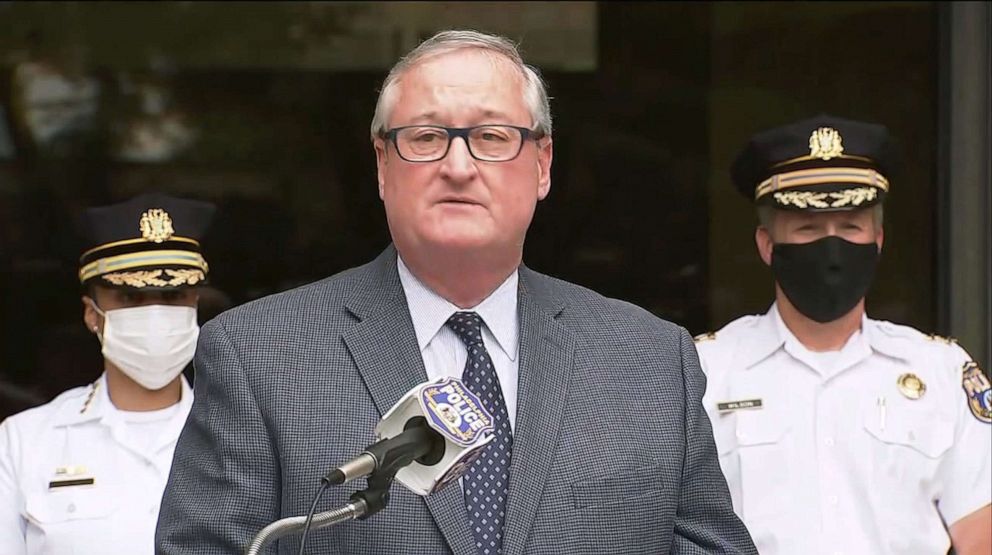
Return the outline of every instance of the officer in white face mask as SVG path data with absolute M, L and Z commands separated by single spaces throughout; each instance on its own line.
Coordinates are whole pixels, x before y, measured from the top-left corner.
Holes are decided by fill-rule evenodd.
M 105 372 L 91 385 L 71 389 L 45 405 L 15 415 L 0 424 L 0 553 L 7 555 L 48 554 L 152 554 L 155 526 L 176 443 L 192 403 L 192 390 L 181 373 L 193 358 L 199 331 L 197 320 L 197 288 L 207 277 L 208 267 L 198 243 L 214 212 L 213 204 L 148 193 L 117 205 L 88 209 L 83 223 L 93 245 L 81 256 L 79 276 L 83 287 L 84 323 L 101 341 Z

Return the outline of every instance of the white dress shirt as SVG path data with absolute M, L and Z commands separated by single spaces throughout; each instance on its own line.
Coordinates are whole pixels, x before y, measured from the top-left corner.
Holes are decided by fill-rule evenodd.
M 150 555 L 154 552 L 154 536 L 161 498 L 168 478 L 175 446 L 192 404 L 192 390 L 183 378 L 180 403 L 159 411 L 136 413 L 120 411 L 110 401 L 104 375 L 93 385 L 71 389 L 45 405 L 12 416 L 0 424 L 0 552 L 4 555 L 105 555 L 111 553 Z
M 722 469 L 728 481 L 735 510 L 743 520 L 762 554 L 945 555 L 951 543 L 944 522 L 950 524 L 992 502 L 992 426 L 973 414 L 961 380 L 972 359 L 960 347 L 905 326 L 864 318 L 861 327 L 839 352 L 825 355 L 808 351 L 787 328 L 774 305 L 766 315 L 741 317 L 716 333 L 698 337 L 697 348 L 708 382 L 703 402 L 712 423 Z M 920 396 L 900 381 L 910 375 L 917 377 L 927 388 Z
M 446 324 L 449 317 L 456 312 L 463 311 L 477 312 L 484 322 L 482 329 L 483 341 L 495 367 L 505 402 L 510 426 L 514 429 L 517 403 L 519 326 L 517 309 L 518 272 L 514 271 L 497 289 L 475 307 L 461 309 L 432 291 L 414 276 L 399 256 L 397 263 L 400 281 L 403 288 L 428 378 L 432 380 L 444 377 L 453 377 L 461 379 L 468 356 L 465 344 Z

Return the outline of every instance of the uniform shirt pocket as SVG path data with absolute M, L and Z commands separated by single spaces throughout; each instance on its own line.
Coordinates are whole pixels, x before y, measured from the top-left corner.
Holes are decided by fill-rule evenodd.
M 898 399 L 888 405 L 884 419 L 874 404 L 866 403 L 863 425 L 869 438 L 869 450 L 866 454 L 871 467 L 870 478 L 877 487 L 871 488 L 874 504 L 878 509 L 880 519 L 898 527 L 919 527 L 928 522 L 935 522 L 933 499 L 939 496 L 935 479 L 941 460 L 954 441 L 954 424 L 920 402 Z
M 790 506 L 791 492 L 791 481 L 788 451 L 788 440 L 792 423 L 781 415 L 767 409 L 754 411 L 742 411 L 737 416 L 737 424 L 735 428 L 736 453 L 739 460 L 740 500 L 741 510 L 745 519 L 749 520 L 787 512 Z
M 109 518 L 117 511 L 118 505 L 113 496 L 106 490 L 90 488 L 71 488 L 64 491 L 49 491 L 26 495 L 25 500 L 25 515 L 39 536 L 39 540 L 44 547 L 42 553 L 72 553 L 73 546 L 78 548 L 86 543 L 85 539 L 94 536 L 94 529 L 106 530 L 106 526 L 94 527 L 94 522 Z M 111 538 L 102 538 L 106 543 Z M 29 532 L 29 537 L 36 535 Z
M 25 508 L 26 516 L 33 521 L 41 523 L 55 523 L 67 521 L 104 518 L 112 514 L 116 509 L 115 503 L 106 492 L 94 489 L 81 489 L 74 491 L 46 492 L 28 495 L 25 501 Z
M 906 456 L 921 455 L 928 459 L 938 459 L 949 449 L 953 442 L 953 424 L 947 420 L 936 418 L 922 410 L 913 410 L 898 405 L 888 410 L 884 419 L 870 411 L 865 411 L 864 425 L 869 434 L 882 443 L 890 446 L 906 448 L 916 453 L 905 453 Z

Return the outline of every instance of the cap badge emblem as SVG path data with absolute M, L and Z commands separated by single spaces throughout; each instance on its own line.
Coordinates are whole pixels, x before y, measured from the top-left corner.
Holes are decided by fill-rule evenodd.
M 926 391 L 926 385 L 919 377 L 912 373 L 901 374 L 897 380 L 897 385 L 900 392 L 909 399 L 914 400 L 920 399 Z
M 836 129 L 829 127 L 821 127 L 812 132 L 809 139 L 810 155 L 811 158 L 818 158 L 826 161 L 841 156 L 844 150 L 841 136 Z
M 173 227 L 171 218 L 165 210 L 156 208 L 157 209 L 150 209 L 142 214 L 139 223 L 139 227 L 143 239 L 157 243 L 160 243 L 171 238 L 175 232 Z

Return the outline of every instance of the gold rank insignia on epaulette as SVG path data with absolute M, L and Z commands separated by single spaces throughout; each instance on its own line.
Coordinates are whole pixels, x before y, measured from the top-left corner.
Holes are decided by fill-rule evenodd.
M 948 345 L 957 344 L 957 339 L 950 337 L 946 337 L 936 334 L 931 333 L 927 335 L 927 339 L 937 342 L 943 343 Z
M 713 340 L 717 337 L 715 332 L 707 332 L 695 336 L 693 339 L 695 343 L 699 343 L 704 341 Z
M 975 361 L 969 361 L 963 365 L 962 386 L 966 394 L 970 410 L 977 419 L 985 423 L 992 423 L 992 384 Z

